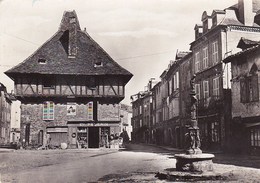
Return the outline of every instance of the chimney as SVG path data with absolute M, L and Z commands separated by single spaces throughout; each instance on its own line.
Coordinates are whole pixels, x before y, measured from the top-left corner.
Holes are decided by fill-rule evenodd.
M 202 36 L 203 32 L 203 26 L 201 25 L 196 24 L 194 29 L 195 31 L 195 40 L 196 40 L 200 37 Z
M 79 23 L 75 10 L 71 11 L 65 11 L 59 28 L 62 31 L 64 31 L 64 33 L 61 39 L 62 41 L 62 45 L 64 45 L 64 49 L 65 49 L 67 53 L 69 58 L 75 58 L 77 51 L 77 33 L 80 29 L 81 31 Z
M 253 11 L 253 1 L 256 1 L 254 0 L 238 0 L 238 6 L 239 16 L 239 20 L 246 26 L 253 26 L 254 22 L 254 18 L 255 14 Z

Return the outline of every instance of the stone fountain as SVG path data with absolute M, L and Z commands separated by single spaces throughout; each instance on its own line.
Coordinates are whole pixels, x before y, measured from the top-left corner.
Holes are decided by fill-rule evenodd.
M 191 114 L 190 125 L 188 129 L 187 139 L 188 141 L 188 148 L 185 153 L 181 154 L 177 154 L 175 155 L 176 161 L 176 169 L 177 171 L 188 172 L 204 172 L 213 171 L 213 164 L 212 160 L 215 156 L 212 154 L 204 153 L 203 154 L 201 149 L 200 148 L 201 144 L 199 134 L 199 130 L 197 118 L 197 104 L 198 102 L 196 97 L 195 86 L 195 74 L 191 79 L 190 83 L 191 89 L 190 93 L 191 101 Z

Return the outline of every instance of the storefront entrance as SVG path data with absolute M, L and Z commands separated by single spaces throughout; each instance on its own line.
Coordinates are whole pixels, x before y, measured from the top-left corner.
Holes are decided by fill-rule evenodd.
M 89 130 L 89 142 L 88 147 L 91 148 L 99 148 L 99 127 L 90 127 L 88 128 Z

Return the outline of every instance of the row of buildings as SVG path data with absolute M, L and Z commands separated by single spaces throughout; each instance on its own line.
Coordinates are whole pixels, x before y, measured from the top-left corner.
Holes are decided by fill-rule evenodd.
M 17 100 L 21 101 L 20 111 L 20 126 L 21 124 L 20 138 L 25 145 L 58 147 L 63 143 L 67 143 L 69 148 L 91 148 L 108 147 L 110 142 L 119 135 L 122 131 L 131 132 L 131 125 L 128 124 L 128 119 L 131 118 L 131 109 L 120 103 L 125 98 L 125 86 L 133 76 L 130 72 L 123 68 L 110 57 L 89 35 L 85 30 L 81 30 L 79 22 L 75 11 L 65 11 L 62 18 L 58 31 L 37 50 L 23 62 L 5 72 L 5 74 L 14 81 L 14 95 Z
M 6 87 L 4 84 L 0 83 L 0 144 L 7 144 L 13 142 L 18 142 L 20 138 L 20 110 L 19 106 L 20 102 L 16 100 L 16 99 L 13 94 L 9 94 L 7 91 Z
M 196 96 L 198 100 L 198 113 L 197 115 L 202 145 L 202 149 L 208 149 L 238 151 L 256 150 L 260 147 L 259 104 L 259 84 L 258 79 L 259 65 L 258 50 L 260 38 L 260 0 L 238 0 L 238 3 L 223 10 L 213 10 L 209 15 L 205 10 L 202 15 L 200 24 L 196 24 L 194 28 L 195 38 L 190 44 L 190 50 L 186 52 L 177 52 L 175 60 L 171 61 L 167 69 L 163 71 L 160 77 L 160 81 L 156 83 L 152 80 L 150 80 L 146 91 L 142 91 L 132 97 L 133 118 L 132 119 L 133 133 L 132 138 L 137 142 L 154 143 L 164 145 L 169 145 L 179 148 L 185 148 L 185 135 L 190 122 L 190 81 L 192 76 L 195 75 L 195 84 Z M 253 57 L 252 52 L 255 53 Z

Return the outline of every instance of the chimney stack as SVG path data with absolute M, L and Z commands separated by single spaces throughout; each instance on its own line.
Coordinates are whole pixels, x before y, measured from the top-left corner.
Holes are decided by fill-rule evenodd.
M 239 16 L 239 20 L 246 26 L 253 26 L 254 22 L 254 18 L 255 14 L 253 11 L 253 1 L 256 1 L 254 0 L 238 0 L 238 6 Z

